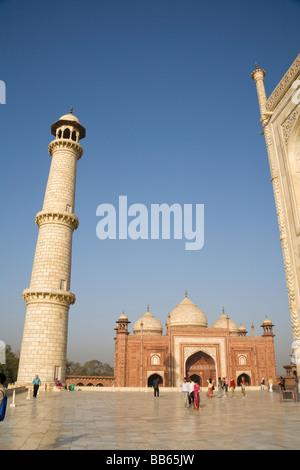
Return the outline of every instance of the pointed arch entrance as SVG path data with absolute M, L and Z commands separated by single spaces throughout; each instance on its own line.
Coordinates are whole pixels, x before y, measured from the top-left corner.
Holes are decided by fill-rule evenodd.
M 153 380 L 157 378 L 159 379 L 159 385 L 162 385 L 163 383 L 163 377 L 162 379 L 161 375 L 155 373 L 153 374 L 152 375 L 148 377 L 147 384 L 148 387 L 152 387 L 153 385 Z
M 210 378 L 216 382 L 216 366 L 214 358 L 209 355 L 203 351 L 199 350 L 187 358 L 186 363 L 186 376 L 192 378 L 193 380 L 198 378 L 201 386 L 207 386 L 207 382 Z
M 237 378 L 237 385 L 240 386 L 243 378 L 244 378 L 246 385 L 251 385 L 251 379 L 249 375 L 245 373 L 241 373 Z

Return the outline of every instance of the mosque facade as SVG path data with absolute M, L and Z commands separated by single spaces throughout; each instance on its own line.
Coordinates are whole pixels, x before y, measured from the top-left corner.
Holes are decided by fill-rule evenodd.
M 115 332 L 114 385 L 118 387 L 144 387 L 151 386 L 154 378 L 158 376 L 162 387 L 177 387 L 184 376 L 199 380 L 202 386 L 207 386 L 207 381 L 210 377 L 216 382 L 219 377 L 234 378 L 238 386 L 243 376 L 248 385 L 255 386 L 260 385 L 262 377 L 267 382 L 270 377 L 275 382 L 277 378 L 276 371 L 273 324 L 267 317 L 261 324 L 262 332 L 261 336 L 255 336 L 253 324 L 250 336 L 243 325 L 239 326 L 223 311 L 220 317 L 209 327 L 206 316 L 202 310 L 190 300 L 186 292 L 185 298 L 169 313 L 166 321 L 164 334 L 162 325 L 158 319 L 151 313 L 148 306 L 146 313 L 133 324 L 133 334 L 129 330 L 130 321 L 124 313 L 118 318 Z

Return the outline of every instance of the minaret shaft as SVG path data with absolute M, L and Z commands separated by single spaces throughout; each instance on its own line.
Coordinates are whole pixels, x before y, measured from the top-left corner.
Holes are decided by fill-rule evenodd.
M 23 298 L 27 304 L 26 314 L 20 358 L 18 378 L 18 383 L 31 383 L 34 376 L 38 374 L 43 382 L 53 383 L 56 377 L 65 382 L 68 324 L 68 314 L 70 305 L 75 302 L 75 296 L 70 290 L 71 274 L 72 240 L 73 231 L 78 227 L 78 219 L 74 213 L 77 161 L 82 155 L 82 148 L 78 142 L 80 134 L 83 138 L 85 133 L 77 118 L 70 114 L 64 116 L 53 125 L 56 138 L 48 145 L 52 160 L 44 199 L 43 210 L 36 215 L 36 222 L 39 228 L 31 278 L 30 287 L 23 292 Z M 67 137 L 64 135 L 67 128 Z
M 68 206 L 69 212 L 74 212 L 75 200 L 76 168 L 78 156 L 74 151 L 74 148 L 57 147 L 52 150 L 52 161 L 47 185 L 45 195 L 43 207 L 43 212 L 66 212 Z M 53 147 L 56 141 L 54 141 L 51 147 Z

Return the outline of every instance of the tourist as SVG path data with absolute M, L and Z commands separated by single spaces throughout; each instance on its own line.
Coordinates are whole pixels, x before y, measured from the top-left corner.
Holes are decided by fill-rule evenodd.
M 213 395 L 214 385 L 214 381 L 210 378 L 211 379 L 207 380 L 208 386 L 207 397 L 211 397 L 212 399 Z
M 155 377 L 152 383 L 152 385 L 154 389 L 154 397 L 159 397 L 159 377 Z
M 201 409 L 200 402 L 200 394 L 201 390 L 200 385 L 198 380 L 195 380 L 194 389 L 194 409 L 197 410 Z
M 218 379 L 218 397 L 221 398 L 223 397 L 223 382 L 220 376 Z
M 244 399 L 246 396 L 246 384 L 245 379 L 246 378 L 242 377 L 241 382 L 241 389 L 243 396 Z
M 184 398 L 184 406 L 187 408 L 189 405 L 189 384 L 186 377 L 184 377 L 183 381 L 180 382 L 180 386 L 182 387 L 182 390 Z
M 189 379 L 189 393 L 188 397 L 189 405 L 190 407 L 194 402 L 194 385 L 195 385 L 192 379 L 191 378 L 190 376 Z
M 6 393 L 4 385 L 6 381 L 6 375 L 4 373 L 0 373 L 0 393 L 1 391 L 0 398 L 0 406 L 1 406 L 3 399 L 6 395 Z
M 285 384 L 285 380 L 281 375 L 280 380 L 280 381 L 279 385 L 281 389 L 281 391 L 285 391 L 286 389 Z
M 265 381 L 264 377 L 262 377 L 261 382 L 261 390 L 265 390 Z
M 62 387 L 62 383 L 57 379 L 55 381 L 55 385 L 60 388 Z
M 269 392 L 273 392 L 273 381 L 271 377 L 270 377 L 268 381 Z
M 223 398 L 226 397 L 227 399 L 227 393 L 228 385 L 226 388 L 226 379 L 227 378 L 223 377 L 222 382 L 223 394 Z
M 225 392 L 227 398 L 228 394 L 229 381 L 227 377 L 225 377 Z
M 34 398 L 38 397 L 37 396 L 38 391 L 40 384 L 41 386 L 41 381 L 38 376 L 37 374 L 35 378 L 34 378 L 32 383 L 34 384 L 33 395 Z
M 235 380 L 232 378 L 231 377 L 230 384 L 231 396 L 232 398 L 235 397 L 235 386 L 236 388 Z

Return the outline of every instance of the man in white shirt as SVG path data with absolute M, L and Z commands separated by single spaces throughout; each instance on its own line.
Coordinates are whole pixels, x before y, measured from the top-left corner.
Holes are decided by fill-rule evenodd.
M 189 401 L 189 384 L 186 377 L 184 377 L 183 381 L 180 382 L 180 386 L 182 387 L 182 390 L 184 398 L 184 403 L 185 407 L 188 407 Z
M 190 376 L 189 379 L 189 405 L 190 407 L 193 402 L 194 404 L 194 385 L 195 385 Z

